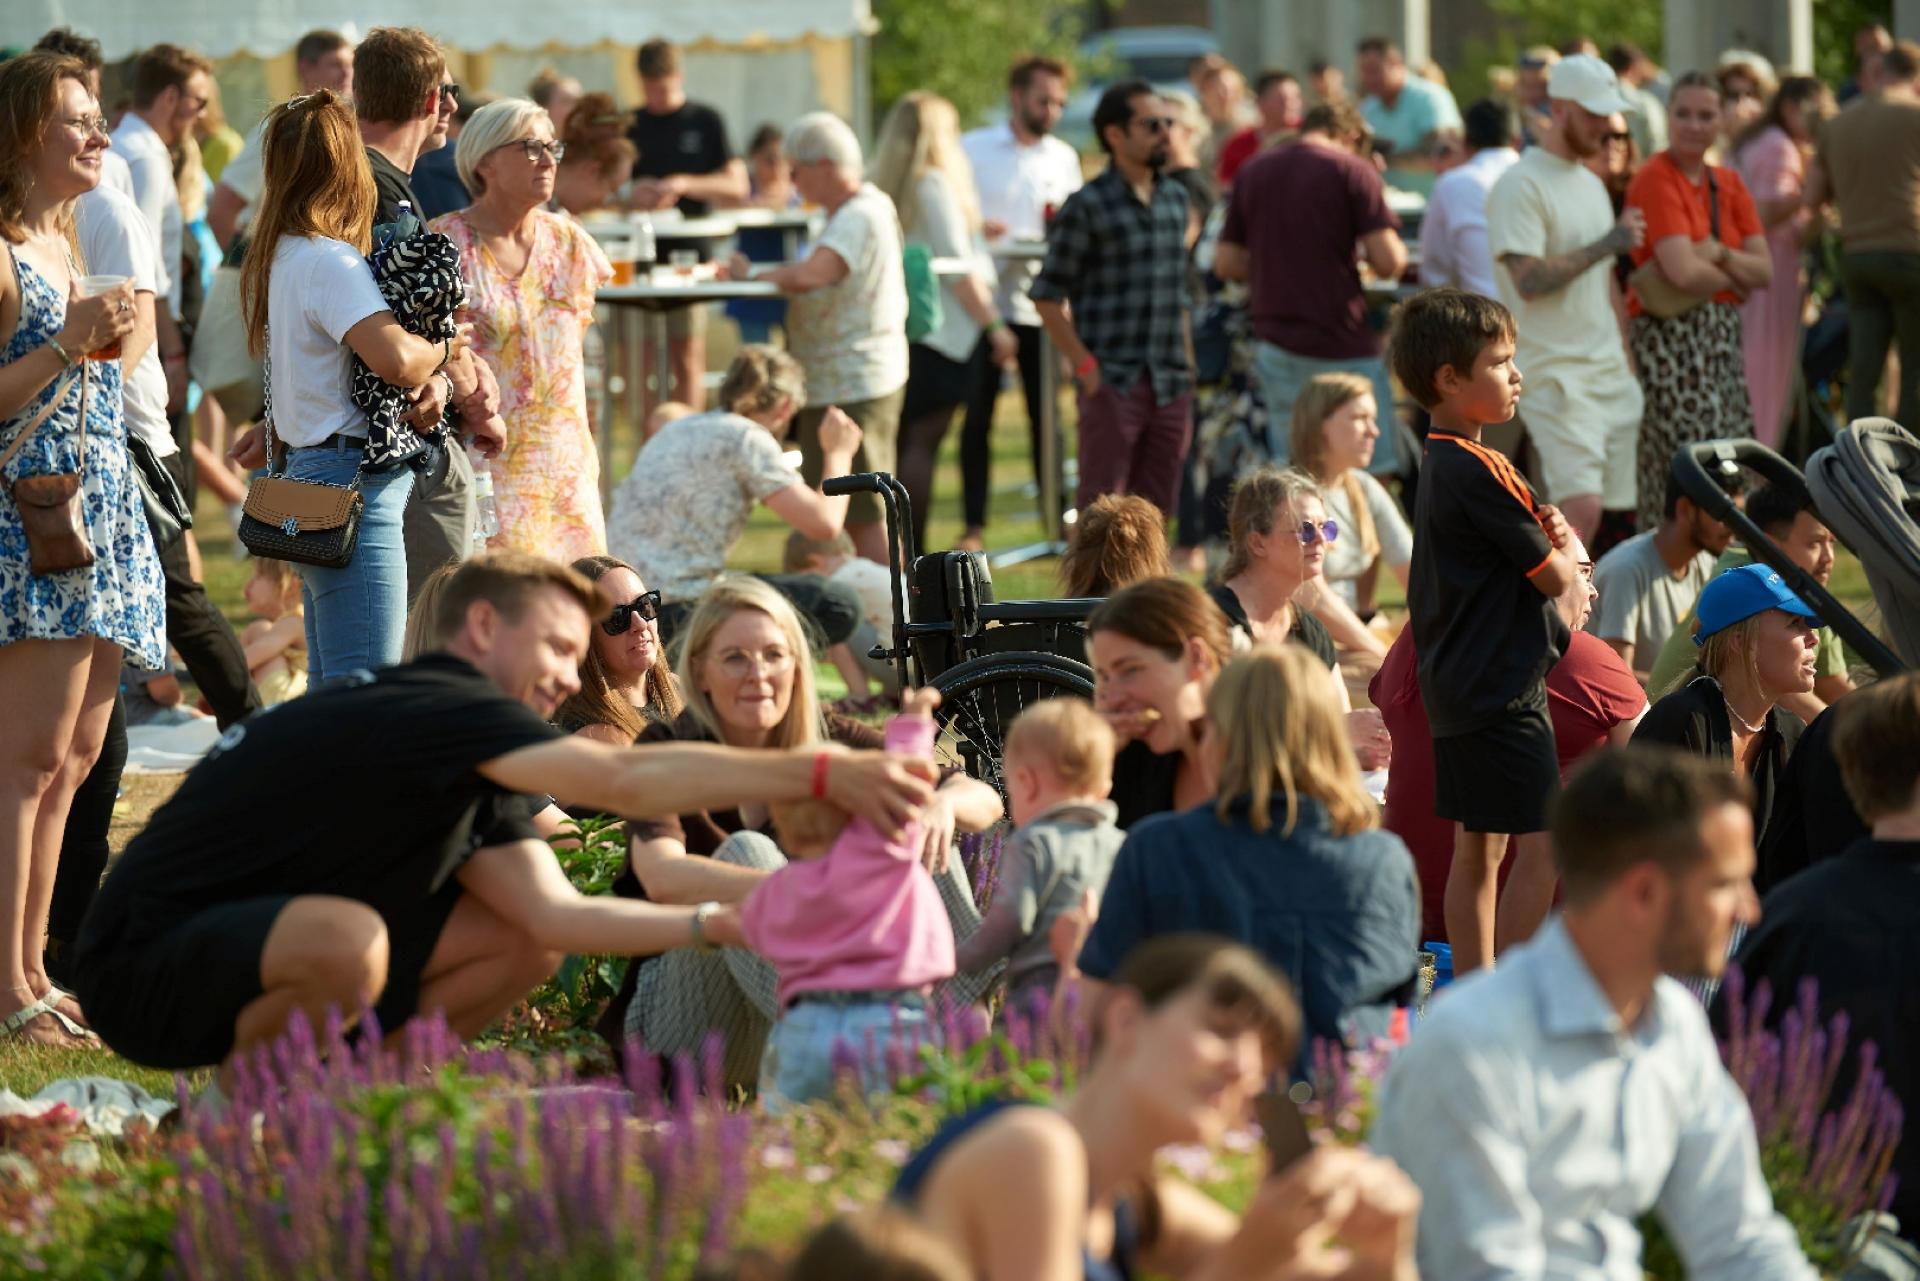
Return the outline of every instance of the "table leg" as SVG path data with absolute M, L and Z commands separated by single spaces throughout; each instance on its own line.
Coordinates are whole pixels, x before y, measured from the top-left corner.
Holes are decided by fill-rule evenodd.
M 1066 543 L 1058 536 L 1066 509 L 1065 498 L 1064 453 L 1058 425 L 1058 355 L 1043 327 L 1040 346 L 1039 459 L 1038 503 L 1041 531 L 1038 541 L 991 555 L 990 562 L 994 567 L 1010 566 L 1065 553 Z

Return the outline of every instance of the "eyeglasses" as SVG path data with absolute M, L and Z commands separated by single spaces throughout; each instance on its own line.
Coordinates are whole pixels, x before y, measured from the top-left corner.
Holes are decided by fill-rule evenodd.
M 1605 143 L 1618 143 L 1623 144 L 1631 141 L 1631 134 L 1627 132 L 1610 132 L 1602 136 Z
M 517 145 L 521 147 L 528 161 L 537 164 L 544 153 L 557 163 L 563 159 L 566 152 L 566 144 L 559 141 L 544 142 L 536 138 L 526 138 L 503 144 L 496 150 Z
M 1164 133 L 1169 131 L 1176 122 L 1173 117 L 1159 116 L 1157 117 L 1144 117 L 1137 119 L 1134 123 L 1145 127 L 1150 133 Z
M 1331 544 L 1337 541 L 1339 530 L 1336 520 L 1329 519 L 1317 524 L 1309 521 L 1302 522 L 1297 531 L 1298 538 L 1302 546 L 1311 546 L 1316 540 Z
M 720 669 L 729 679 L 743 680 L 763 669 L 771 675 L 780 675 L 792 669 L 795 662 L 793 654 L 783 649 L 775 649 L 759 654 L 741 650 L 732 650 L 719 655 L 715 661 Z
M 108 122 L 104 116 L 96 115 L 67 118 L 64 123 L 79 132 L 84 136 L 90 136 L 95 133 L 108 134 Z
M 604 632 L 610 636 L 620 636 L 629 630 L 632 617 L 636 615 L 649 622 L 657 620 L 661 603 L 661 593 L 655 590 L 643 593 L 630 602 L 614 606 L 608 616 L 600 625 Z
M 182 96 L 190 111 L 196 116 L 204 111 L 210 104 L 211 98 L 187 93 L 183 89 Z
M 443 102 L 456 102 L 461 95 L 461 86 L 457 83 L 449 82 L 439 86 L 440 96 Z

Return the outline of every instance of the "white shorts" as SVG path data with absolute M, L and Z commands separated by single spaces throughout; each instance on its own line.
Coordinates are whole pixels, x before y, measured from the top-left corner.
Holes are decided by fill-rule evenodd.
M 1599 494 L 1606 510 L 1633 510 L 1637 503 L 1636 458 L 1638 436 L 1644 401 L 1639 383 L 1623 365 L 1617 371 L 1581 369 L 1576 371 L 1528 370 L 1518 411 L 1538 455 L 1547 500 L 1557 504 L 1574 495 Z

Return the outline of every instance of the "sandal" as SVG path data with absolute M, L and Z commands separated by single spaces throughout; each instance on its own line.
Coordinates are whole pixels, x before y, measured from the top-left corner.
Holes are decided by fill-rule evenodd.
M 25 1033 L 27 1025 L 43 1015 L 50 1015 L 58 1022 L 69 1037 L 79 1043 L 79 1047 L 95 1046 L 99 1044 L 98 1038 L 88 1029 L 81 1026 L 56 1007 L 57 996 L 51 993 L 48 997 L 40 999 L 0 1020 L 0 1036 L 20 1040 L 27 1040 Z
M 90 1024 L 85 1019 L 84 1010 L 75 994 L 50 982 L 46 1001 L 56 1007 L 55 1011 L 70 1028 L 76 1025 L 85 1033 L 91 1034 Z M 69 1015 L 57 1008 L 62 1002 L 70 1002 L 79 1015 Z

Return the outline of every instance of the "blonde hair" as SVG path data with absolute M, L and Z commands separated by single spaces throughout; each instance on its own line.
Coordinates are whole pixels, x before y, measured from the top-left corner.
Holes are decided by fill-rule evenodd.
M 1342 714 L 1320 661 L 1301 645 L 1258 645 L 1223 668 L 1207 698 L 1209 722 L 1223 752 L 1217 786 L 1216 813 L 1227 822 L 1239 797 L 1249 798 L 1249 824 L 1261 834 L 1273 827 L 1272 796 L 1276 788 L 1285 795 L 1285 818 L 1280 834 L 1289 836 L 1297 824 L 1299 795 L 1315 798 L 1325 807 L 1332 832 L 1345 836 L 1378 827 L 1379 811 L 1363 786 Z
M 1081 697 L 1062 695 L 1043 699 L 1022 711 L 1007 730 L 1002 750 L 1003 762 L 1017 757 L 1045 767 L 1076 795 L 1105 797 L 1111 790 L 1116 741 L 1112 727 Z
M 790 574 L 808 572 L 811 561 L 817 557 L 824 558 L 835 554 L 851 558 L 856 552 L 850 536 L 844 529 L 831 538 L 823 539 L 812 538 L 798 529 L 790 531 L 783 550 L 783 572 Z
M 460 562 L 449 561 L 432 572 L 422 584 L 409 609 L 404 629 L 402 655 L 403 661 L 409 661 L 443 646 L 448 638 L 440 631 L 440 605 L 448 581 Z
M 751 576 L 725 575 L 715 580 L 700 597 L 678 640 L 675 669 L 686 710 L 717 740 L 725 741 L 721 722 L 696 675 L 718 630 L 735 615 L 747 609 L 765 614 L 782 633 L 793 655 L 794 678 L 788 710 L 782 721 L 774 727 L 766 746 L 778 748 L 806 747 L 826 740 L 825 728 L 815 688 L 811 646 L 806 628 L 791 603 L 771 585 Z
M 347 99 L 323 89 L 282 102 L 268 113 L 263 132 L 263 194 L 249 231 L 251 236 L 242 270 L 242 297 L 251 353 L 264 355 L 269 314 L 269 280 L 278 243 L 282 236 L 326 237 L 344 242 L 367 254 L 377 205 L 377 191 L 356 118 Z
M 1328 418 L 1363 395 L 1374 395 L 1375 387 L 1371 379 L 1355 373 L 1338 371 L 1318 374 L 1310 378 L 1293 405 L 1291 437 L 1291 464 L 1323 485 L 1339 482 L 1346 493 L 1357 540 L 1369 565 L 1380 552 L 1378 533 L 1361 482 L 1350 467 L 1337 477 L 1330 475 L 1325 461 L 1325 423 Z M 1376 413 L 1389 412 L 1376 405 Z
M 1276 514 L 1283 504 L 1292 510 L 1301 497 L 1322 498 L 1322 491 L 1311 475 L 1296 468 L 1265 464 L 1247 473 L 1236 482 L 1231 492 L 1229 515 L 1229 554 L 1220 576 L 1222 581 L 1233 579 L 1248 569 L 1252 559 L 1248 540 L 1255 533 L 1265 536 L 1273 533 Z
M 1699 645 L 1696 663 L 1697 672 L 1711 676 L 1724 687 L 1729 677 L 1738 668 L 1757 692 L 1762 690 L 1756 643 L 1764 610 L 1745 619 L 1727 626 L 1709 636 Z M 1675 690 L 1690 682 L 1695 673 L 1685 673 L 1672 685 Z
M 980 231 L 981 220 L 973 172 L 961 143 L 959 116 L 952 103 L 935 93 L 915 90 L 904 95 L 889 112 L 876 144 L 869 180 L 893 200 L 904 231 L 912 231 L 922 222 L 919 198 L 921 180 L 928 172 L 940 172 L 962 214 L 962 222 L 970 235 Z
M 551 130 L 551 120 L 546 111 L 532 101 L 521 98 L 504 98 L 479 108 L 462 128 L 455 146 L 455 163 L 461 181 L 476 198 L 485 192 L 485 181 L 477 172 L 478 166 L 486 156 L 497 148 L 525 137 L 534 126 L 544 120 Z
M 805 373 L 799 362 L 789 352 L 763 344 L 748 344 L 741 349 L 729 367 L 717 392 L 717 403 L 728 412 L 749 417 L 775 408 L 788 400 L 796 410 L 806 404 Z

